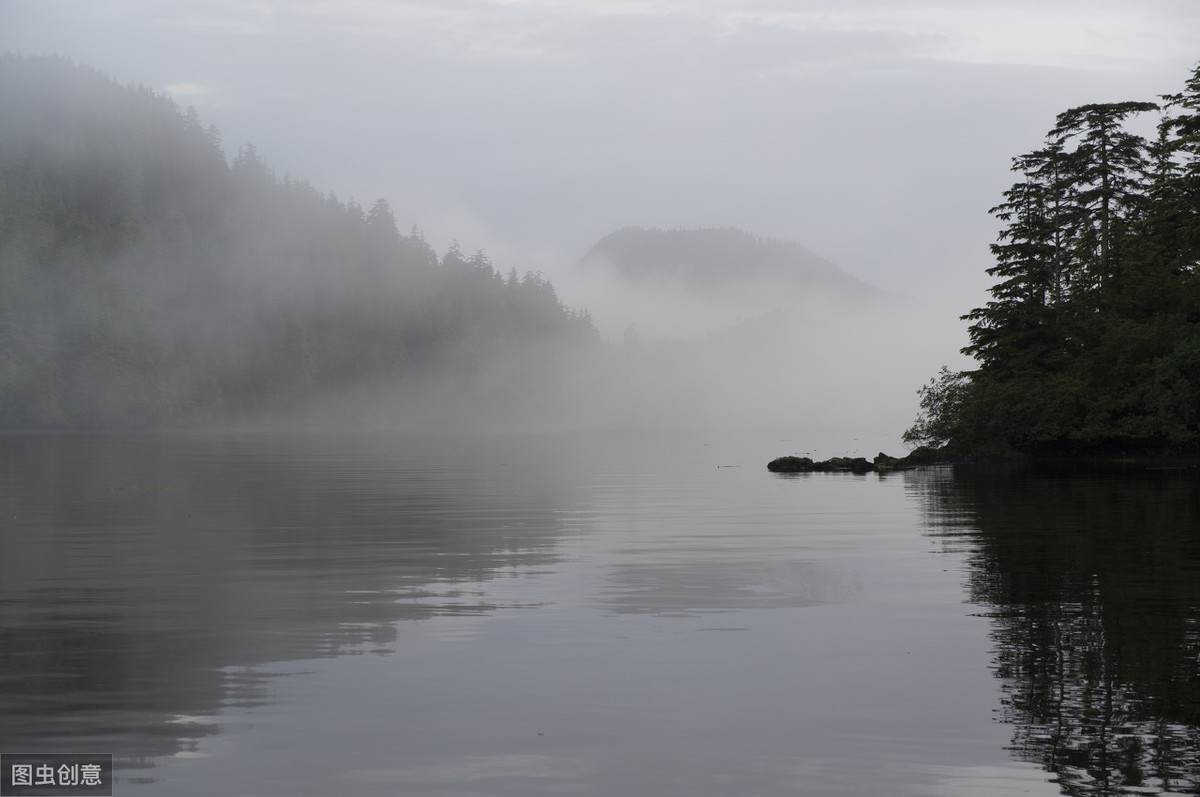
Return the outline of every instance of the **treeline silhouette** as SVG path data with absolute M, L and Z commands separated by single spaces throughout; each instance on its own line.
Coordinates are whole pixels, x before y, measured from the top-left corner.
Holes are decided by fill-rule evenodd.
M 1012 159 L 1019 178 L 991 213 L 1006 224 L 992 250 L 997 263 L 987 272 L 997 279 L 989 302 L 967 314 L 971 344 L 963 350 L 979 363 L 974 370 L 956 373 L 946 370 L 922 390 L 922 414 L 906 436 L 911 442 L 976 449 L 1013 449 L 1034 453 L 1100 451 L 1129 445 L 1178 448 L 1200 445 L 1200 155 L 1200 67 L 1179 94 L 1161 96 L 1159 102 L 1133 101 L 1080 106 L 1061 113 L 1040 148 Z M 1151 140 L 1136 132 L 1135 118 L 1157 113 L 1157 135 Z
M 416 231 L 402 235 L 385 199 L 365 208 L 272 170 L 251 144 L 227 162 L 218 131 L 151 88 L 127 86 L 62 58 L 0 56 L 0 297 L 0 428 L 120 427 L 229 421 L 321 406 L 332 416 L 374 413 L 376 420 L 531 412 L 557 395 L 559 367 L 600 341 L 587 312 L 565 307 L 540 273 L 499 273 L 482 251 L 467 257 L 455 243 L 440 257 Z

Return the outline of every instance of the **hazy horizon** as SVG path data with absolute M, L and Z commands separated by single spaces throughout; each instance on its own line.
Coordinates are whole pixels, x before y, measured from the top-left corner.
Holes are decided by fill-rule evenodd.
M 227 160 L 251 142 L 273 170 L 366 207 L 386 198 L 401 232 L 418 228 L 434 250 L 485 251 L 498 272 L 543 272 L 567 307 L 588 309 L 608 341 L 632 324 L 646 341 L 711 337 L 774 311 L 783 315 L 711 344 L 727 353 L 693 368 L 679 384 L 727 384 L 740 371 L 742 394 L 706 389 L 711 404 L 696 416 L 721 423 L 720 399 L 753 416 L 767 387 L 800 395 L 817 383 L 834 411 L 867 395 L 889 420 L 915 415 L 915 392 L 943 363 L 958 366 L 967 335 L 959 316 L 985 301 L 997 222 L 987 212 L 1011 183 L 1010 158 L 1038 146 L 1060 111 L 1090 102 L 1150 100 L 1179 89 L 1199 56 L 1200 10 L 1184 2 L 1035 4 L 1031 2 L 808 2 L 797 8 L 769 2 L 625 2 L 581 7 L 544 0 L 310 2 L 199 0 L 165 5 L 136 0 L 80 4 L 10 0 L 0 10 L 0 51 L 60 56 L 165 94 L 218 129 Z M 778 291 L 776 306 L 741 304 L 582 278 L 579 262 L 602 237 L 626 227 L 678 230 L 737 228 L 764 238 L 795 242 L 860 281 L 906 299 L 876 314 Z
M 540 0 L 270 2 L 114 0 L 89 4 L 8 0 L 0 10 L 0 51 L 63 55 L 127 81 L 164 91 L 222 131 L 226 153 L 253 141 L 277 170 L 364 204 L 387 197 L 403 230 L 416 224 L 439 252 L 454 238 L 468 251 L 484 248 L 499 267 L 553 271 L 579 260 L 600 237 L 629 225 L 663 228 L 738 227 L 760 235 L 796 241 L 870 284 L 938 302 L 957 315 L 982 300 L 996 225 L 986 212 L 1010 183 L 1009 158 L 1037 146 L 1059 111 L 1088 102 L 1152 99 L 1178 89 L 1199 56 L 1200 8 L 1173 0 L 1139 3 L 928 2 L 684 3 L 619 2 L 583 6 Z

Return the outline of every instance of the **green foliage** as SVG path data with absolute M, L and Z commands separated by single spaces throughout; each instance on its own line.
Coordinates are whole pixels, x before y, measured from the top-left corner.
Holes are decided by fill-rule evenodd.
M 914 424 L 903 436 L 904 443 L 912 447 L 923 446 L 944 446 L 953 439 L 961 412 L 965 393 L 970 384 L 969 375 L 963 372 L 953 372 L 943 365 L 937 378 L 931 380 L 917 392 L 920 397 L 920 413 Z
M 466 260 L 455 246 L 440 259 L 417 232 L 401 235 L 388 202 L 378 199 L 368 211 L 274 172 L 250 144 L 227 163 L 216 130 L 203 127 L 194 111 L 181 112 L 170 99 L 143 88 L 119 86 L 103 75 L 60 59 L 0 57 L 0 248 L 0 427 L 136 426 L 222 420 L 295 407 L 317 397 L 385 385 L 400 413 L 435 374 L 467 411 L 500 399 L 514 404 L 554 382 L 553 367 L 598 339 L 588 315 L 562 307 L 550 284 L 536 275 L 505 283 L 482 253 Z
M 1031 452 L 1108 449 L 1132 445 L 1176 447 L 1200 445 L 1200 277 L 1196 276 L 1200 255 L 1200 66 L 1182 94 L 1164 97 L 1164 103 L 1128 102 L 1080 106 L 1059 115 L 1042 148 L 1013 159 L 1013 170 L 1021 176 L 991 213 L 1006 224 L 992 250 L 997 262 L 987 273 L 996 278 L 988 303 L 968 313 L 970 345 L 962 351 L 977 359 L 977 370 L 943 376 L 921 389 L 921 413 L 905 440 L 970 448 L 1012 448 Z M 1159 109 L 1158 140 L 1150 142 L 1123 127 L 1128 118 Z

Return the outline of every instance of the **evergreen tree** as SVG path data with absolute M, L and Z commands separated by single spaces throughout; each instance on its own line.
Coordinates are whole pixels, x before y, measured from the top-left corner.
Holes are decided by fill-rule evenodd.
M 1146 208 L 1146 190 L 1150 168 L 1147 142 L 1142 137 L 1123 128 L 1122 124 L 1131 115 L 1158 109 L 1154 102 L 1128 102 L 1085 105 L 1063 112 L 1048 135 L 1052 142 L 1060 147 L 1072 142 L 1069 161 L 1072 212 L 1066 219 L 1075 242 L 1080 265 L 1075 285 L 1085 289 L 1100 288 L 1117 275 L 1121 240 L 1130 223 L 1138 219 Z
M 104 76 L 61 60 L 0 56 L 0 202 L 0 427 L 146 426 L 230 419 L 249 412 L 271 413 L 305 404 L 310 398 L 371 387 L 396 422 L 433 375 L 444 381 L 465 417 L 502 395 L 509 409 L 555 396 L 556 364 L 585 350 L 597 337 L 588 317 L 561 306 L 548 283 L 506 285 L 481 251 L 467 261 L 455 243 L 441 261 L 417 231 L 402 237 L 389 204 L 381 198 L 367 211 L 352 200 L 344 203 L 289 175 L 279 178 L 250 143 L 227 164 L 216 132 L 150 89 L 120 87 Z M 532 295 L 540 296 L 536 314 L 528 312 Z
M 979 363 L 975 371 L 948 373 L 921 389 L 921 414 L 905 437 L 911 443 L 1043 452 L 1132 446 L 1200 444 L 1200 287 L 1195 273 L 1200 245 L 1200 66 L 1182 94 L 1165 97 L 1158 138 L 1152 144 L 1124 127 L 1132 116 L 1161 108 L 1154 102 L 1130 102 L 1084 105 L 1059 114 L 1043 148 L 1013 160 L 1013 169 L 1022 176 L 991 212 L 1005 224 L 991 250 L 997 262 L 987 273 L 996 278 L 989 303 L 968 313 L 970 345 L 963 350 Z
M 1053 143 L 1046 148 L 1013 159 L 1013 169 L 1024 177 L 1003 194 L 1006 201 L 988 211 L 1007 224 L 991 248 L 997 262 L 987 273 L 1000 281 L 990 290 L 993 300 L 962 317 L 973 322 L 970 328 L 971 344 L 964 351 L 977 359 L 983 368 L 1018 366 L 1016 360 L 1028 357 L 1042 363 L 1059 336 L 1061 318 L 1076 267 L 1069 218 L 1074 202 L 1074 190 L 1068 178 L 1067 158 L 1060 143 Z

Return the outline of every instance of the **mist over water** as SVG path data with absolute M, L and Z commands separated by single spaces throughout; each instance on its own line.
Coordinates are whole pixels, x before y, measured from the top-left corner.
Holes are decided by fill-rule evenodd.
M 603 426 L 684 430 L 780 431 L 797 438 L 802 451 L 873 456 L 879 449 L 898 450 L 900 435 L 915 416 L 915 392 L 942 363 L 956 362 L 963 335 L 957 318 L 924 301 L 875 289 L 795 243 L 765 239 L 735 229 L 654 231 L 635 228 L 619 231 L 603 240 L 575 268 L 555 273 L 561 294 L 586 305 L 609 348 L 588 393 L 579 404 L 581 423 Z
M 403 234 L 387 199 L 365 208 L 277 172 L 250 144 L 226 163 L 217 132 L 152 89 L 122 87 L 97 72 L 62 60 L 8 56 L 0 89 L 13 113 L 4 119 L 3 206 L 11 222 L 1 231 L 0 426 L 11 428 L 269 427 L 422 430 L 668 430 L 707 433 L 774 432 L 806 451 L 873 456 L 881 447 L 893 452 L 916 411 L 915 392 L 962 344 L 958 322 L 915 299 L 875 289 L 799 244 L 731 228 L 612 231 L 586 252 L 541 271 L 493 262 L 483 248 L 470 254 L 455 243 L 439 254 L 416 230 Z
M 9 555 L 0 560 L 0 749 L 113 751 L 123 794 L 563 794 L 849 794 L 1183 794 L 1196 779 L 1197 505 L 1194 479 L 1183 472 L 1066 472 L 1033 468 L 947 467 L 887 474 L 769 474 L 755 461 L 762 439 L 668 434 L 35 433 L 0 437 L 0 539 Z
M 1172 628 L 1170 644 L 1102 628 L 1124 603 L 1093 574 L 1186 595 L 1194 491 L 1185 480 L 1137 478 L 1125 493 L 1098 479 L 1057 491 L 1054 474 L 1032 474 L 1047 491 L 1025 492 L 1026 475 L 998 469 L 776 476 L 762 467 L 771 457 L 894 454 L 916 410 L 915 390 L 965 343 L 959 319 L 927 299 L 878 290 L 801 245 L 732 228 L 614 230 L 583 256 L 538 271 L 494 264 L 485 251 L 434 250 L 416 230 L 402 234 L 386 199 L 365 208 L 275 173 L 252 146 L 226 164 L 212 133 L 152 92 L 127 91 L 57 62 L 60 78 L 89 81 L 117 103 L 90 120 L 72 102 L 48 107 L 82 124 L 81 150 L 23 127 L 16 156 L 0 160 L 0 208 L 20 223 L 0 228 L 0 423 L 0 496 L 5 497 L 0 566 L 0 716 L 0 749 L 114 749 L 123 787 L 200 795 L 220 784 L 265 794 L 755 794 L 807 789 L 846 794 L 1052 793 L 1097 785 L 1107 793 L 1167 793 L 1193 776 L 1195 731 L 1193 690 L 1194 607 L 1161 594 L 1128 617 Z M 1130 554 L 1079 572 L 1031 564 L 995 534 L 1076 532 L 1067 545 L 1092 550 L 1092 525 L 1119 540 L 1135 539 L 1143 522 L 1167 529 L 1162 546 L 1184 553 L 1135 572 Z M 179 136 L 148 154 L 124 143 L 122 101 Z M 1112 525 L 1084 523 L 1071 511 L 1098 495 L 1113 497 Z M 1032 569 L 1043 586 L 1015 604 L 993 587 L 1024 582 Z M 1122 639 L 1136 641 L 1136 677 L 1124 677 Z M 1046 616 L 1074 636 L 1043 640 Z M 15 90 L 34 109 L 48 94 Z M 964 609 L 964 594 L 996 616 Z M 1098 700 L 1125 704 L 1099 717 Z

